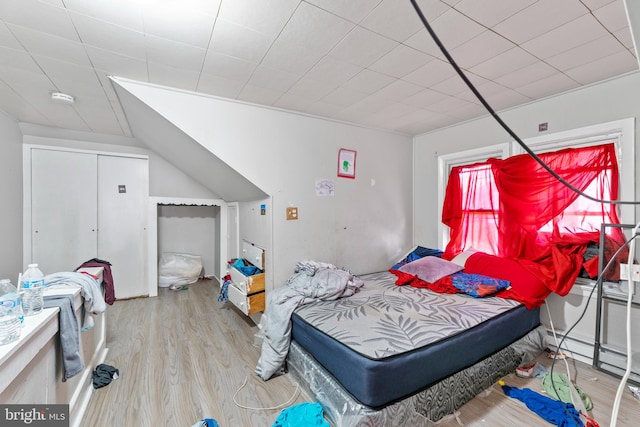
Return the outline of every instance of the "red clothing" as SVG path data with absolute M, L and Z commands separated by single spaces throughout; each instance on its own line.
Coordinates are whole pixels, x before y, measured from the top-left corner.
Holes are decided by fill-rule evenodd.
M 107 304 L 112 305 L 116 299 L 115 294 L 112 274 L 111 269 L 111 264 L 107 261 L 94 258 L 84 263 L 77 268 L 76 267 L 76 271 L 81 268 L 86 267 L 104 267 L 103 279 L 105 294 L 104 298 Z

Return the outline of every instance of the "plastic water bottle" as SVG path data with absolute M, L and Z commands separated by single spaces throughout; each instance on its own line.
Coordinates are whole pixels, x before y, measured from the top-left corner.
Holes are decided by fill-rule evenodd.
M 24 313 L 25 316 L 35 315 L 41 312 L 43 307 L 44 275 L 39 269 L 37 264 L 29 264 L 27 269 L 21 279 L 22 284 L 21 287 L 23 291 L 22 301 Z
M 21 330 L 21 322 L 20 317 L 22 312 L 20 298 L 17 289 L 11 283 L 9 279 L 4 279 L 0 281 L 0 345 L 5 345 L 17 340 L 20 336 Z

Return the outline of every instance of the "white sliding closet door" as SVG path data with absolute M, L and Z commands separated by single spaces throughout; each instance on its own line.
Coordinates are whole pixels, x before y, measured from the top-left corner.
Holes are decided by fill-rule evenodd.
M 73 270 L 85 261 L 97 256 L 97 156 L 93 154 L 37 149 L 31 151 L 31 260 L 39 265 L 44 274 Z
M 146 214 L 148 195 L 148 159 L 101 155 L 98 159 L 98 227 L 99 231 L 98 248 L 98 257 L 111 262 L 116 299 L 146 296 L 150 293 L 145 275 L 146 260 Z

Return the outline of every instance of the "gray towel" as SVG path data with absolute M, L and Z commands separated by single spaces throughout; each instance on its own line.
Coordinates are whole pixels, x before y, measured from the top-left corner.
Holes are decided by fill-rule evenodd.
M 48 295 L 44 297 L 44 308 L 59 308 L 59 336 L 63 359 L 63 366 L 64 370 L 63 377 L 63 382 L 82 372 L 84 366 L 80 352 L 79 337 L 79 327 L 75 311 L 73 309 L 73 295 Z

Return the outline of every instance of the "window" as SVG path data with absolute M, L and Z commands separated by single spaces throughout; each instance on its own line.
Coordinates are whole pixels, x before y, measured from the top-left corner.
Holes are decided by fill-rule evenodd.
M 565 240 L 575 241 L 577 235 L 583 240 L 595 240 L 601 223 L 619 223 L 615 206 L 599 203 L 579 196 L 554 178 L 526 153 L 503 160 L 490 159 L 485 162 L 452 167 L 447 187 L 442 217 L 442 222 L 450 227 L 450 242 L 446 249 L 447 254 L 454 255 L 471 247 L 493 255 L 522 256 L 529 255 L 534 247 L 547 247 L 550 243 Z M 599 145 L 539 154 L 541 159 L 575 187 L 596 198 L 610 199 L 618 197 L 618 172 L 614 144 Z
M 451 241 L 461 243 L 452 251 L 456 253 L 472 248 L 491 254 L 498 254 L 498 246 L 499 192 L 498 194 L 490 163 L 484 162 L 470 165 L 458 166 L 452 168 L 448 182 L 447 197 L 456 199 L 454 203 L 446 203 L 447 211 L 443 211 L 443 221 L 456 236 L 451 235 Z

